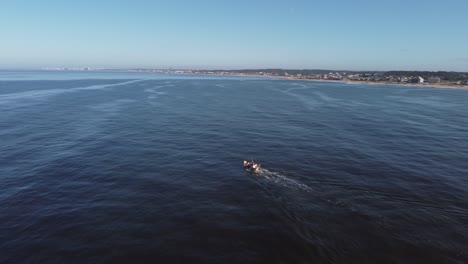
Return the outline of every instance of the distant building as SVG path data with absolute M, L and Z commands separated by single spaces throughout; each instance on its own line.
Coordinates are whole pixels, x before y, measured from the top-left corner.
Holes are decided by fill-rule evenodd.
M 439 77 L 430 77 L 429 79 L 428 77 L 428 82 L 431 83 L 441 83 L 441 78 Z
M 420 83 L 424 83 L 424 78 L 423 78 L 419 76 L 418 77 L 418 82 Z

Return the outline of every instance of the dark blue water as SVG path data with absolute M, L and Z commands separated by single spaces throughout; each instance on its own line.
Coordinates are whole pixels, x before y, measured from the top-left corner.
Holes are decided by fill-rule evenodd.
M 359 85 L 241 78 L 214 78 L 114 73 L 65 74 L 61 73 L 1 73 L 0 84 L 0 263 L 135 263 L 139 262 L 180 263 L 467 263 L 468 255 L 468 90 Z M 259 176 L 242 171 L 242 160 L 252 158 L 262 163 L 265 169 Z

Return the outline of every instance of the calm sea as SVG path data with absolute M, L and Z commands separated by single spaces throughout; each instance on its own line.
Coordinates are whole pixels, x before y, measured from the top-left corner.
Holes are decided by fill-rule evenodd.
M 0 77 L 0 263 L 380 263 L 468 263 L 468 90 L 328 83 L 263 79 L 120 73 L 79 72 L 1 72 Z M 257 176 L 241 169 L 244 159 L 256 159 L 266 169 Z

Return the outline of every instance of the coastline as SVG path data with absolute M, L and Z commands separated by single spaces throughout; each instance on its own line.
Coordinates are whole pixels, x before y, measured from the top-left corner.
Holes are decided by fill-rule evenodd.
M 294 77 L 278 76 L 261 75 L 253 74 L 215 74 L 217 73 L 209 74 L 200 74 L 194 73 L 194 75 L 217 76 L 223 76 L 230 77 L 228 76 L 239 77 L 251 77 L 264 78 L 276 80 L 304 81 L 315 82 L 324 82 L 337 83 L 348 84 L 371 85 L 375 85 L 398 86 L 403 86 L 421 88 L 433 88 L 456 89 L 468 89 L 468 85 L 453 85 L 441 83 L 434 83 L 430 84 L 428 83 L 424 84 L 414 83 L 408 83 L 386 82 L 376 82 L 364 81 L 342 80 L 338 80 L 316 79 L 307 79 Z
M 341 80 L 326 80 L 310 79 L 288 78 L 286 79 L 291 80 L 295 80 L 295 81 L 299 80 L 317 82 L 331 82 L 347 84 L 373 85 L 399 86 L 415 87 L 422 88 L 436 88 L 457 89 L 468 89 L 468 85 L 454 85 L 439 83 L 428 84 L 408 83 L 385 82 L 375 82 L 363 81 Z

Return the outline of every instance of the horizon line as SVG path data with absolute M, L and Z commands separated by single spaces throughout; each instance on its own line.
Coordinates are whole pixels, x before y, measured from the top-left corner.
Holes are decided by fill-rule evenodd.
M 398 70 L 394 69 L 390 70 L 346 70 L 342 69 L 338 70 L 337 69 L 315 68 L 277 68 L 273 67 L 259 68 L 248 68 L 226 69 L 221 68 L 205 69 L 187 68 L 183 67 L 179 68 L 175 67 L 145 67 L 125 68 L 121 67 L 117 68 L 107 67 L 71 66 L 73 67 L 52 67 L 30 68 L 0 68 L 0 71 L 128 71 L 139 70 L 144 71 L 155 70 L 176 71 L 180 70 L 189 71 L 223 71 L 227 72 L 232 71 L 260 71 L 265 70 L 296 71 L 319 71 L 342 72 L 443 72 L 464 73 L 468 73 L 468 71 L 440 70 Z

